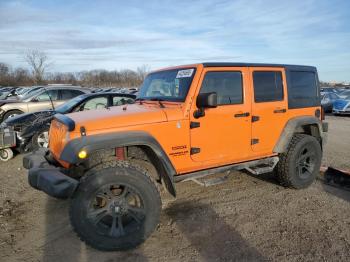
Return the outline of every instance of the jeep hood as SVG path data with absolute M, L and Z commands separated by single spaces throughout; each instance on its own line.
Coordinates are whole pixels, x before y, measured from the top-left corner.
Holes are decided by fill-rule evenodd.
M 110 129 L 122 127 L 131 126 L 154 123 L 168 121 L 165 112 L 159 106 L 151 105 L 146 105 L 145 103 L 141 105 L 139 104 L 134 104 L 130 105 L 122 106 L 111 107 L 107 109 L 102 109 L 87 111 L 73 113 L 65 115 L 71 118 L 75 123 L 75 132 L 79 132 L 81 126 L 84 126 L 87 131 L 91 131 L 103 129 Z

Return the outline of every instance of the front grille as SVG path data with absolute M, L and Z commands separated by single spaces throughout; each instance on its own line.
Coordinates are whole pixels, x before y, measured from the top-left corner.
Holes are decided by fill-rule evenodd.
M 343 110 L 344 108 L 348 103 L 348 101 L 344 100 L 338 100 L 334 101 L 333 105 L 333 109 L 338 110 Z
M 53 120 L 51 124 L 50 130 L 49 133 L 49 146 L 50 150 L 54 155 L 58 156 L 61 152 L 63 149 L 65 142 L 65 138 L 67 134 L 67 127 L 63 124 L 55 120 Z
M 13 129 L 14 128 L 8 127 L 5 128 L 0 130 L 0 148 L 5 148 L 12 147 L 16 145 L 16 134 Z

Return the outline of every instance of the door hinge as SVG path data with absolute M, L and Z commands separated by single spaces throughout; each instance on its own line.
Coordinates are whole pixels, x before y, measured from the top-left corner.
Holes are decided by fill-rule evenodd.
M 190 125 L 190 129 L 196 128 L 200 127 L 200 122 L 192 122 L 191 120 Z
M 192 147 L 191 146 L 190 153 L 191 155 L 195 154 L 200 153 L 200 148 Z
M 255 145 L 255 144 L 259 143 L 259 139 L 253 138 L 255 139 L 251 139 L 251 145 Z
M 260 117 L 258 116 L 252 116 L 252 122 L 256 122 L 260 120 Z

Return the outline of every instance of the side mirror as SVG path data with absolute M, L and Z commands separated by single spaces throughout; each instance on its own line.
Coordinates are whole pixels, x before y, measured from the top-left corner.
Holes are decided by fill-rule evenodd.
M 210 93 L 203 93 L 198 95 L 196 102 L 196 104 L 198 108 L 199 109 L 194 112 L 194 117 L 197 118 L 199 118 L 205 116 L 205 112 L 204 109 L 207 108 L 213 108 L 217 107 L 217 94 L 216 92 L 212 92 Z
M 203 93 L 198 95 L 196 102 L 197 107 L 200 108 L 213 108 L 217 107 L 217 94 L 216 92 L 213 92 L 209 93 Z

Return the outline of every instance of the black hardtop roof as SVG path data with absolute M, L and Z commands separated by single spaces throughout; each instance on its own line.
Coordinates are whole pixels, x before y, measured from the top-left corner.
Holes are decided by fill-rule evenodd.
M 233 62 L 206 62 L 202 63 L 204 67 L 282 67 L 288 70 L 292 70 L 311 71 L 316 71 L 316 67 L 312 66 L 298 65 L 278 64 L 260 63 L 251 63 Z

